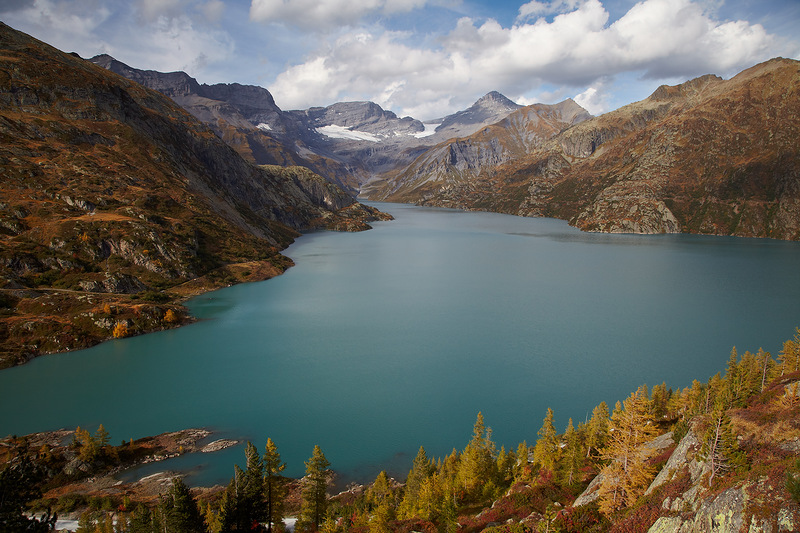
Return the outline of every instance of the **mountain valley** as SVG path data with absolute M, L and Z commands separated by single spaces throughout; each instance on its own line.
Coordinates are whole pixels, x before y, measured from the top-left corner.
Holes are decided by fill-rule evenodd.
M 594 118 L 571 99 L 554 105 L 520 106 L 497 92 L 487 94 L 468 109 L 426 124 L 409 117 L 401 118 L 371 102 L 350 102 L 302 111 L 281 112 L 265 89 L 234 84 L 200 85 L 183 73 L 165 74 L 134 70 L 105 55 L 91 60 L 165 93 L 203 120 L 239 152 L 259 163 L 279 161 L 243 138 L 256 136 L 284 149 L 281 157 L 316 171 L 366 199 L 564 219 L 583 230 L 631 233 L 664 233 L 681 232 L 797 240 L 800 236 L 800 189 L 797 138 L 800 119 L 797 95 L 800 73 L 797 61 L 778 58 L 753 67 L 727 81 L 709 74 L 676 86 L 662 86 L 646 99 Z

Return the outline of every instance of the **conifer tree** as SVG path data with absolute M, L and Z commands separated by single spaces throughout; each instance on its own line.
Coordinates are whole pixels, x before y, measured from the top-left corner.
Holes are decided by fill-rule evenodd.
M 243 499 L 244 477 L 244 472 L 238 465 L 234 465 L 234 474 L 222 498 L 220 506 L 220 520 L 222 532 L 237 531 L 249 529 L 251 524 L 246 521 Z
M 583 464 L 583 459 L 584 455 L 578 432 L 574 428 L 572 420 L 570 417 L 564 436 L 566 445 L 564 451 L 564 457 L 562 463 L 563 480 L 568 486 L 578 481 L 580 469 Z
M 427 479 L 434 473 L 435 467 L 431 460 L 428 459 L 424 448 L 421 446 L 413 462 L 405 484 L 405 489 L 403 499 L 398 510 L 398 515 L 404 519 L 409 519 L 417 516 L 419 507 L 418 503 L 420 491 L 423 483 Z
M 247 527 L 259 523 L 265 519 L 266 512 L 264 498 L 265 494 L 264 487 L 264 465 L 256 447 L 249 441 L 245 447 L 246 468 L 241 476 L 241 482 L 239 490 L 239 503 L 238 507 L 239 523 Z
M 523 481 L 527 475 L 528 469 L 529 449 L 527 444 L 524 440 L 518 446 L 516 454 L 516 461 L 514 467 L 514 479 L 517 481 Z
M 796 332 L 793 339 L 785 341 L 783 347 L 777 358 L 780 362 L 781 375 L 794 372 L 800 371 L 800 327 L 796 327 Z
M 268 437 L 263 458 L 263 470 L 264 474 L 263 483 L 264 492 L 266 497 L 266 508 L 265 519 L 267 523 L 267 531 L 271 533 L 274 523 L 281 531 L 283 522 L 283 503 L 285 495 L 285 479 L 281 474 L 286 467 L 286 464 L 281 462 L 281 458 L 276 446 L 272 440 Z
M 534 448 L 534 462 L 539 464 L 543 468 L 555 473 L 557 463 L 559 458 L 559 442 L 556 430 L 554 424 L 554 414 L 552 409 L 548 408 L 542 426 L 537 433 L 539 437 Z
M 654 420 L 662 420 L 667 413 L 667 407 L 670 395 L 670 390 L 667 390 L 666 383 L 662 383 L 662 384 L 654 386 L 651 392 L 651 409 Z
M 445 489 L 442 477 L 439 473 L 436 473 L 424 479 L 420 487 L 415 507 L 414 513 L 405 517 L 408 518 L 415 516 L 426 520 L 433 521 L 437 519 L 440 513 L 442 504 L 445 498 Z
M 513 480 L 515 467 L 517 461 L 516 454 L 512 451 L 506 452 L 505 448 L 502 445 L 496 461 L 497 481 L 498 486 L 507 486 Z
M 165 529 L 171 533 L 205 533 L 206 529 L 205 524 L 199 510 L 197 503 L 192 496 L 189 489 L 180 477 L 175 477 L 172 481 L 172 485 L 166 497 L 162 499 L 161 505 L 166 527 Z
M 369 531 L 372 533 L 390 533 L 389 521 L 393 519 L 393 497 L 389 479 L 385 471 L 381 471 L 368 491 L 368 501 L 371 506 L 372 513 L 372 517 L 369 522 Z
M 713 483 L 714 478 L 723 476 L 728 472 L 744 466 L 746 460 L 743 452 L 739 450 L 737 438 L 733 432 L 731 421 L 722 403 L 718 401 L 710 417 L 710 422 L 703 438 L 703 443 L 700 454 L 709 464 L 710 469 L 709 484 Z
M 770 352 L 766 352 L 761 349 L 759 349 L 757 356 L 759 360 L 759 365 L 761 368 L 761 376 L 759 392 L 763 392 L 767 383 L 772 376 L 774 371 L 775 363 L 771 356 Z
M 608 405 L 603 401 L 593 409 L 592 415 L 586 427 L 586 435 L 585 439 L 587 450 L 587 457 L 590 457 L 592 450 L 598 450 L 604 446 L 608 437 L 609 417 Z
M 328 468 L 330 464 L 317 444 L 315 445 L 312 456 L 306 463 L 306 476 L 303 481 L 301 514 L 298 527 L 303 530 L 316 531 L 324 519 L 327 509 L 327 488 L 330 471 Z
M 653 473 L 647 462 L 650 453 L 641 446 L 657 436 L 657 431 L 651 419 L 649 394 L 646 387 L 642 386 L 620 405 L 618 401 L 611 417 L 608 443 L 600 454 L 609 463 L 603 468 L 604 480 L 598 489 L 600 511 L 608 516 L 617 510 L 634 502 L 644 491 Z
M 471 498 L 479 497 L 482 487 L 496 478 L 495 446 L 491 439 L 491 429 L 485 427 L 482 413 L 479 412 L 473 430 L 473 437 L 462 454 L 459 471 L 459 480 L 466 497 Z

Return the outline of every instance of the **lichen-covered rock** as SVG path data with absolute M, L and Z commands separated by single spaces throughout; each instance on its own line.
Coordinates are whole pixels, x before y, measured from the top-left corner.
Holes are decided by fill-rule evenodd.
M 692 483 L 696 482 L 706 470 L 706 463 L 699 456 L 701 444 L 691 427 L 683 438 L 682 438 L 666 463 L 648 488 L 645 494 L 650 494 L 657 488 L 665 483 L 674 480 L 682 470 L 687 470 L 691 479 Z

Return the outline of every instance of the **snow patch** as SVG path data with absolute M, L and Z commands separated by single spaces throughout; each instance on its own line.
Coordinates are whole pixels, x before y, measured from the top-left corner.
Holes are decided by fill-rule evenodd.
M 412 134 L 413 137 L 418 138 L 422 138 L 430 136 L 435 133 L 436 129 L 439 125 L 438 123 L 424 123 L 424 131 Z
M 257 128 L 263 131 L 272 131 L 272 129 L 270 125 L 265 123 L 259 123 L 257 126 Z
M 351 129 L 341 126 L 333 125 L 329 125 L 315 129 L 317 132 L 330 138 L 344 139 L 365 141 L 372 142 L 380 142 L 381 138 L 374 134 Z

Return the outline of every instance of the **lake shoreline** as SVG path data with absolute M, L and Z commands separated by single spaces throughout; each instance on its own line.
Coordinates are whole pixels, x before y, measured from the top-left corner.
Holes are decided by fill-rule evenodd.
M 127 294 L 64 290 L 49 287 L 32 289 L 22 287 L 0 288 L 0 294 L 6 293 L 22 299 L 37 301 L 36 308 L 46 307 L 55 308 L 58 318 L 53 325 L 65 327 L 70 323 L 92 321 L 95 326 L 93 334 L 78 336 L 68 340 L 54 331 L 54 341 L 65 346 L 60 349 L 40 349 L 39 343 L 31 344 L 31 339 L 15 342 L 0 355 L 0 373 L 5 369 L 23 365 L 42 356 L 78 351 L 120 338 L 132 337 L 176 328 L 197 322 L 184 304 L 192 298 L 234 285 L 268 280 L 280 275 L 295 263 L 280 252 L 269 259 L 226 264 L 207 273 L 165 290 L 175 296 L 166 303 L 154 303 L 132 298 Z M 2 321 L 15 322 L 26 321 L 29 325 L 44 317 L 24 313 L 22 316 L 3 317 Z M 126 324 L 127 334 L 117 336 L 114 329 L 120 321 Z M 171 320 L 164 320 L 170 310 L 175 318 Z

